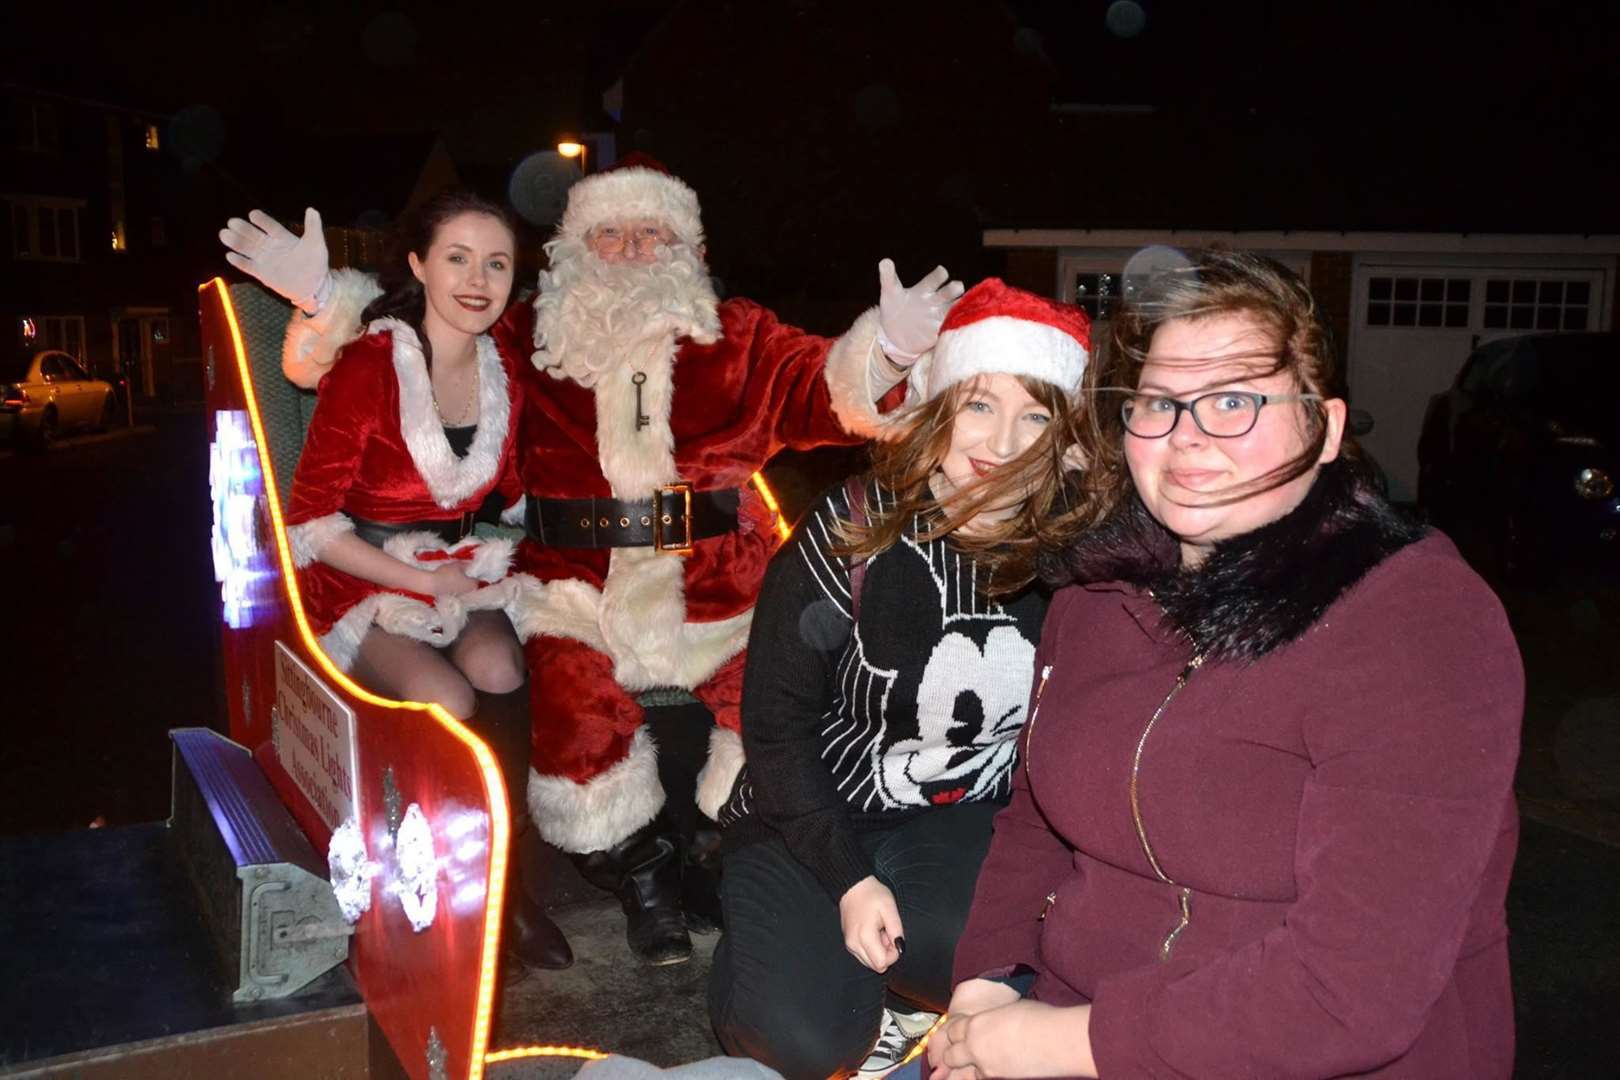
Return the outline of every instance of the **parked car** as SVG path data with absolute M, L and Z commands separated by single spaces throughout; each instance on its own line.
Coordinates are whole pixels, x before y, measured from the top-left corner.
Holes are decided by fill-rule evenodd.
M 1436 525 L 1448 532 L 1487 575 L 1507 579 L 1536 575 L 1564 565 L 1620 571 L 1620 333 L 1572 333 L 1530 335 L 1494 340 L 1471 353 L 1450 390 L 1431 399 L 1419 443 L 1419 500 Z
M 116 419 L 116 399 L 111 383 L 89 376 L 70 354 L 52 349 L 0 358 L 0 439 L 44 447 L 65 431 L 81 428 L 105 428 Z

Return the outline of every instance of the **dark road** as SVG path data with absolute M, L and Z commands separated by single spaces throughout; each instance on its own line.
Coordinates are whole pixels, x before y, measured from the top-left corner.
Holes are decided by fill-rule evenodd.
M 0 662 L 7 750 L 0 758 L 0 784 L 9 795 L 0 811 L 0 835 L 82 828 L 98 818 L 112 825 L 162 819 L 169 804 L 168 728 L 221 723 L 216 590 L 211 571 L 206 446 L 203 415 L 196 412 L 156 416 L 146 429 L 70 441 L 45 456 L 0 451 Z M 1529 696 L 1518 785 L 1525 826 L 1509 904 L 1520 1043 L 1518 1075 L 1528 1077 L 1607 1076 L 1620 1049 L 1610 1018 L 1620 997 L 1620 614 L 1618 590 L 1563 586 L 1509 593 L 1506 598 L 1529 673 Z

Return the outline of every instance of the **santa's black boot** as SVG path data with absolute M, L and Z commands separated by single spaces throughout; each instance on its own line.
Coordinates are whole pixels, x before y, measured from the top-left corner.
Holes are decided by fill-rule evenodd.
M 585 880 L 617 896 L 627 918 L 627 941 L 632 952 L 648 966 L 663 966 L 689 961 L 693 948 L 680 908 L 681 866 L 674 835 L 663 813 L 614 847 L 572 857 Z
M 719 894 L 720 868 L 720 834 L 718 824 L 703 813 L 696 803 L 698 779 L 708 761 L 711 734 L 715 726 L 710 711 L 700 703 L 694 701 L 680 704 L 646 707 L 644 719 L 658 746 L 658 774 L 665 793 L 665 815 L 669 818 L 681 865 L 680 901 L 686 927 L 693 933 L 705 934 L 720 931 L 722 923 Z
M 508 981 L 521 976 L 525 967 L 559 970 L 571 966 L 575 958 L 561 929 L 552 921 L 526 885 L 526 878 L 538 876 L 537 868 L 543 859 L 542 842 L 527 813 L 526 794 L 530 755 L 528 690 L 526 686 L 505 694 L 478 692 L 478 712 L 467 722 L 490 747 L 500 765 L 509 800 L 510 827 L 502 934 Z
M 693 933 L 706 934 L 718 932 L 724 928 L 719 890 L 721 875 L 721 835 L 717 824 L 704 816 L 690 838 L 686 840 L 682 856 L 681 904 L 687 928 Z

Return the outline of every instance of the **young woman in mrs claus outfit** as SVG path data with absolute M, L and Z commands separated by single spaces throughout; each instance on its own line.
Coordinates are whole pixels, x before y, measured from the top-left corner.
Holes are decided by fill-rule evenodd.
M 514 848 L 525 831 L 529 722 L 524 655 L 504 608 L 508 593 L 501 587 L 513 554 L 510 541 L 473 538 L 473 520 L 487 500 L 495 510 L 517 502 L 521 493 L 512 465 L 520 402 L 517 374 L 527 358 L 503 355 L 487 332 L 506 308 L 514 278 L 514 231 L 503 208 L 465 192 L 448 192 L 431 199 L 400 224 L 394 253 L 382 274 L 385 291 L 362 314 L 368 333 L 344 348 L 344 360 L 325 375 L 294 480 L 286 518 L 307 613 L 331 659 L 362 684 L 386 696 L 439 703 L 486 738 L 502 767 L 512 805 Z M 507 955 L 543 967 L 565 967 L 572 959 L 560 932 L 520 887 L 508 899 Z M 260 226 L 234 219 L 221 237 L 234 249 L 244 246 L 234 235 Z M 520 877 L 517 859 L 511 859 L 513 881 Z

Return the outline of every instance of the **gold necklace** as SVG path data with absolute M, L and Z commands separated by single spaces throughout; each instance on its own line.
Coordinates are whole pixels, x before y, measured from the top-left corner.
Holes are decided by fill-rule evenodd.
M 480 376 L 476 356 L 472 365 L 472 388 L 465 400 L 462 408 L 453 422 L 440 409 L 437 393 L 432 390 L 430 379 L 430 397 L 436 414 L 444 427 L 467 427 L 468 420 L 477 400 Z

